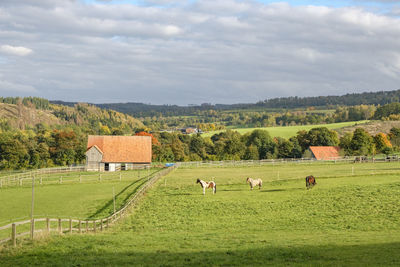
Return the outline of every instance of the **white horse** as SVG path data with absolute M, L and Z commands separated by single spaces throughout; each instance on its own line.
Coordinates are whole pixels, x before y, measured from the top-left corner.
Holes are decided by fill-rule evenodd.
M 248 177 L 246 181 L 246 183 L 249 183 L 252 191 L 253 189 L 253 187 L 258 186 L 259 186 L 259 189 L 261 189 L 262 185 L 262 180 L 260 179 L 253 179 Z
M 214 181 L 212 181 L 206 182 L 200 179 L 199 180 L 198 178 L 196 183 L 200 183 L 200 184 L 203 189 L 203 195 L 205 195 L 205 189 L 208 188 L 212 188 L 213 194 L 217 193 L 216 192 L 216 185 Z

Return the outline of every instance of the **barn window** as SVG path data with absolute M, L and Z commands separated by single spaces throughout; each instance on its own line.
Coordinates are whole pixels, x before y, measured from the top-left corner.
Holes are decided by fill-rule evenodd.
M 105 163 L 105 171 L 109 171 L 109 163 Z

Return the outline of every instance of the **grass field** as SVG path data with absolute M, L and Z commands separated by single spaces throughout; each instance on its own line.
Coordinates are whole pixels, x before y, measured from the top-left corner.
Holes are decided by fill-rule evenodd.
M 278 137 L 289 138 L 295 135 L 298 131 L 303 130 L 309 130 L 313 128 L 320 127 L 326 127 L 329 129 L 338 129 L 344 127 L 367 123 L 369 121 L 358 121 L 354 122 L 349 122 L 335 123 L 327 124 L 311 125 L 289 126 L 273 127 L 251 128 L 235 128 L 230 130 L 237 131 L 242 134 L 258 129 L 265 130 L 269 132 L 272 137 Z M 213 135 L 223 131 L 213 131 L 205 133 L 201 135 L 205 137 L 209 137 Z
M 6 248 L 0 251 L 0 265 L 7 266 L 40 265 L 45 266 L 130 266 L 134 265 L 169 266 L 239 265 L 256 266 L 274 265 L 287 266 L 398 266 L 400 262 L 400 182 L 400 163 L 333 164 L 309 163 L 305 164 L 289 164 L 248 167 L 179 169 L 159 181 L 135 209 L 134 213 L 112 228 L 101 234 L 53 236 L 16 249 Z M 217 184 L 217 194 L 213 195 L 208 190 L 203 197 L 201 187 L 195 184 L 197 176 L 209 180 L 212 176 Z M 263 189 L 250 191 L 244 180 L 247 176 L 258 177 L 264 180 Z M 306 191 L 304 177 L 311 174 L 317 177 L 317 185 L 312 189 Z
M 119 179 L 119 173 L 102 173 L 102 181 L 98 181 L 98 173 L 76 173 L 52 174 L 43 176 L 43 184 L 39 185 L 39 179 L 36 179 L 35 186 L 35 195 L 34 218 L 62 218 L 95 219 L 105 217 L 113 213 L 113 187 L 115 192 L 116 210 L 122 207 L 126 202 L 138 189 L 142 185 L 147 181 L 147 174 L 151 174 L 158 171 L 158 167 L 150 171 L 128 171 L 122 172 L 121 181 Z M 26 220 L 30 218 L 31 206 L 31 181 L 25 181 L 22 186 L 13 186 L 0 189 L 0 226 L 13 222 Z M 5 231 L 0 231 L 0 239 L 7 237 L 9 233 Z M 19 226 L 19 232 L 29 229 L 29 225 Z M 63 183 L 59 185 L 59 181 L 61 174 L 63 177 Z M 79 184 L 79 174 L 83 178 Z M 69 224 L 65 221 L 65 225 Z

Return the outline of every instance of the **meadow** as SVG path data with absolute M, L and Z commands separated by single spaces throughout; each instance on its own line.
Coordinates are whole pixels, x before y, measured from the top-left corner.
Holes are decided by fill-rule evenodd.
M 6 247 L 0 251 L 0 266 L 40 265 L 45 266 L 142 266 L 203 266 L 207 265 L 224 266 L 263 266 L 267 265 L 282 266 L 398 266 L 400 262 L 400 206 L 400 163 L 318 163 L 291 163 L 245 167 L 228 167 L 180 168 L 158 181 L 135 208 L 133 213 L 105 232 L 97 234 L 52 236 L 27 243 L 15 249 Z M 214 196 L 209 190 L 204 197 L 199 185 L 195 183 L 197 177 L 206 180 L 213 179 L 217 184 L 217 192 Z M 263 189 L 251 191 L 245 180 L 247 176 L 264 179 Z M 315 175 L 318 185 L 307 191 L 305 187 L 305 175 Z
M 127 171 L 119 173 L 103 173 L 101 182 L 98 173 L 91 173 L 75 172 L 59 174 L 47 174 L 42 176 L 42 185 L 39 184 L 39 178 L 35 179 L 34 218 L 56 218 L 97 219 L 105 217 L 113 213 L 114 206 L 113 199 L 113 194 L 115 194 L 115 204 L 116 210 L 123 206 L 126 202 L 147 180 L 149 176 L 161 169 L 154 167 L 151 171 L 143 170 Z M 31 181 L 24 181 L 21 186 L 12 186 L 0 188 L 0 226 L 13 222 L 26 220 L 30 218 L 31 208 L 31 198 L 32 194 Z M 0 231 L 0 239 L 10 236 L 8 231 Z M 29 225 L 25 225 L 18 228 L 19 232 L 29 229 Z M 62 177 L 62 182 L 60 185 L 60 177 Z M 37 224 L 39 226 L 45 222 Z
M 237 131 L 241 134 L 247 133 L 257 129 L 264 130 L 268 131 L 272 137 L 278 137 L 289 138 L 296 135 L 298 131 L 303 130 L 309 131 L 310 129 L 320 127 L 325 127 L 332 130 L 355 125 L 364 124 L 368 122 L 367 120 L 363 120 L 365 121 L 347 122 L 335 123 L 325 124 L 309 125 L 287 126 L 264 127 L 256 128 L 232 128 L 231 130 Z M 212 131 L 202 134 L 203 137 L 210 137 L 215 134 L 222 132 L 224 131 L 222 130 Z

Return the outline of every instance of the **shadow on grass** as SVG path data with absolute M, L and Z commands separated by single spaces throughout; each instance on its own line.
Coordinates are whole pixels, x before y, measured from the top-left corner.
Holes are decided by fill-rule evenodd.
M 178 196 L 191 195 L 195 195 L 197 194 L 185 193 L 165 193 L 165 195 L 172 196 Z
M 230 191 L 228 192 L 233 191 L 249 191 L 246 189 L 247 190 L 241 189 L 219 189 L 217 190 L 221 192 L 222 191 Z
M 89 243 L 85 242 L 78 242 L 66 247 L 64 243 L 60 246 L 57 241 L 51 243 L 29 251 L 14 251 L 10 250 L 2 255 L 0 251 L 1 266 L 131 266 L 400 266 L 400 242 L 380 244 L 354 245 L 346 245 L 336 246 L 332 245 L 295 247 L 278 247 L 267 245 L 261 248 L 249 249 L 224 249 L 210 251 L 199 249 L 195 252 L 177 252 L 172 248 L 166 247 L 160 251 L 155 249 L 151 252 L 141 252 L 141 247 L 129 246 L 113 242 L 113 246 L 124 246 L 122 251 L 117 248 L 111 248 L 106 241 L 97 244 L 92 238 Z
M 126 195 L 126 196 L 122 202 L 122 205 L 127 202 L 128 199 L 139 190 L 140 187 L 144 185 L 147 181 L 147 177 L 146 176 L 142 178 L 134 181 L 125 187 L 119 192 L 115 195 L 115 199 L 117 200 L 119 196 L 120 196 L 125 192 L 128 190 L 133 189 L 130 193 Z M 94 219 L 108 209 L 112 209 L 113 205 L 113 199 L 112 199 L 108 201 L 100 208 L 94 213 L 92 215 L 88 216 L 88 219 Z M 120 208 L 116 206 L 117 210 Z
M 289 191 L 286 189 L 271 189 L 267 190 L 262 190 L 259 192 L 276 192 Z

